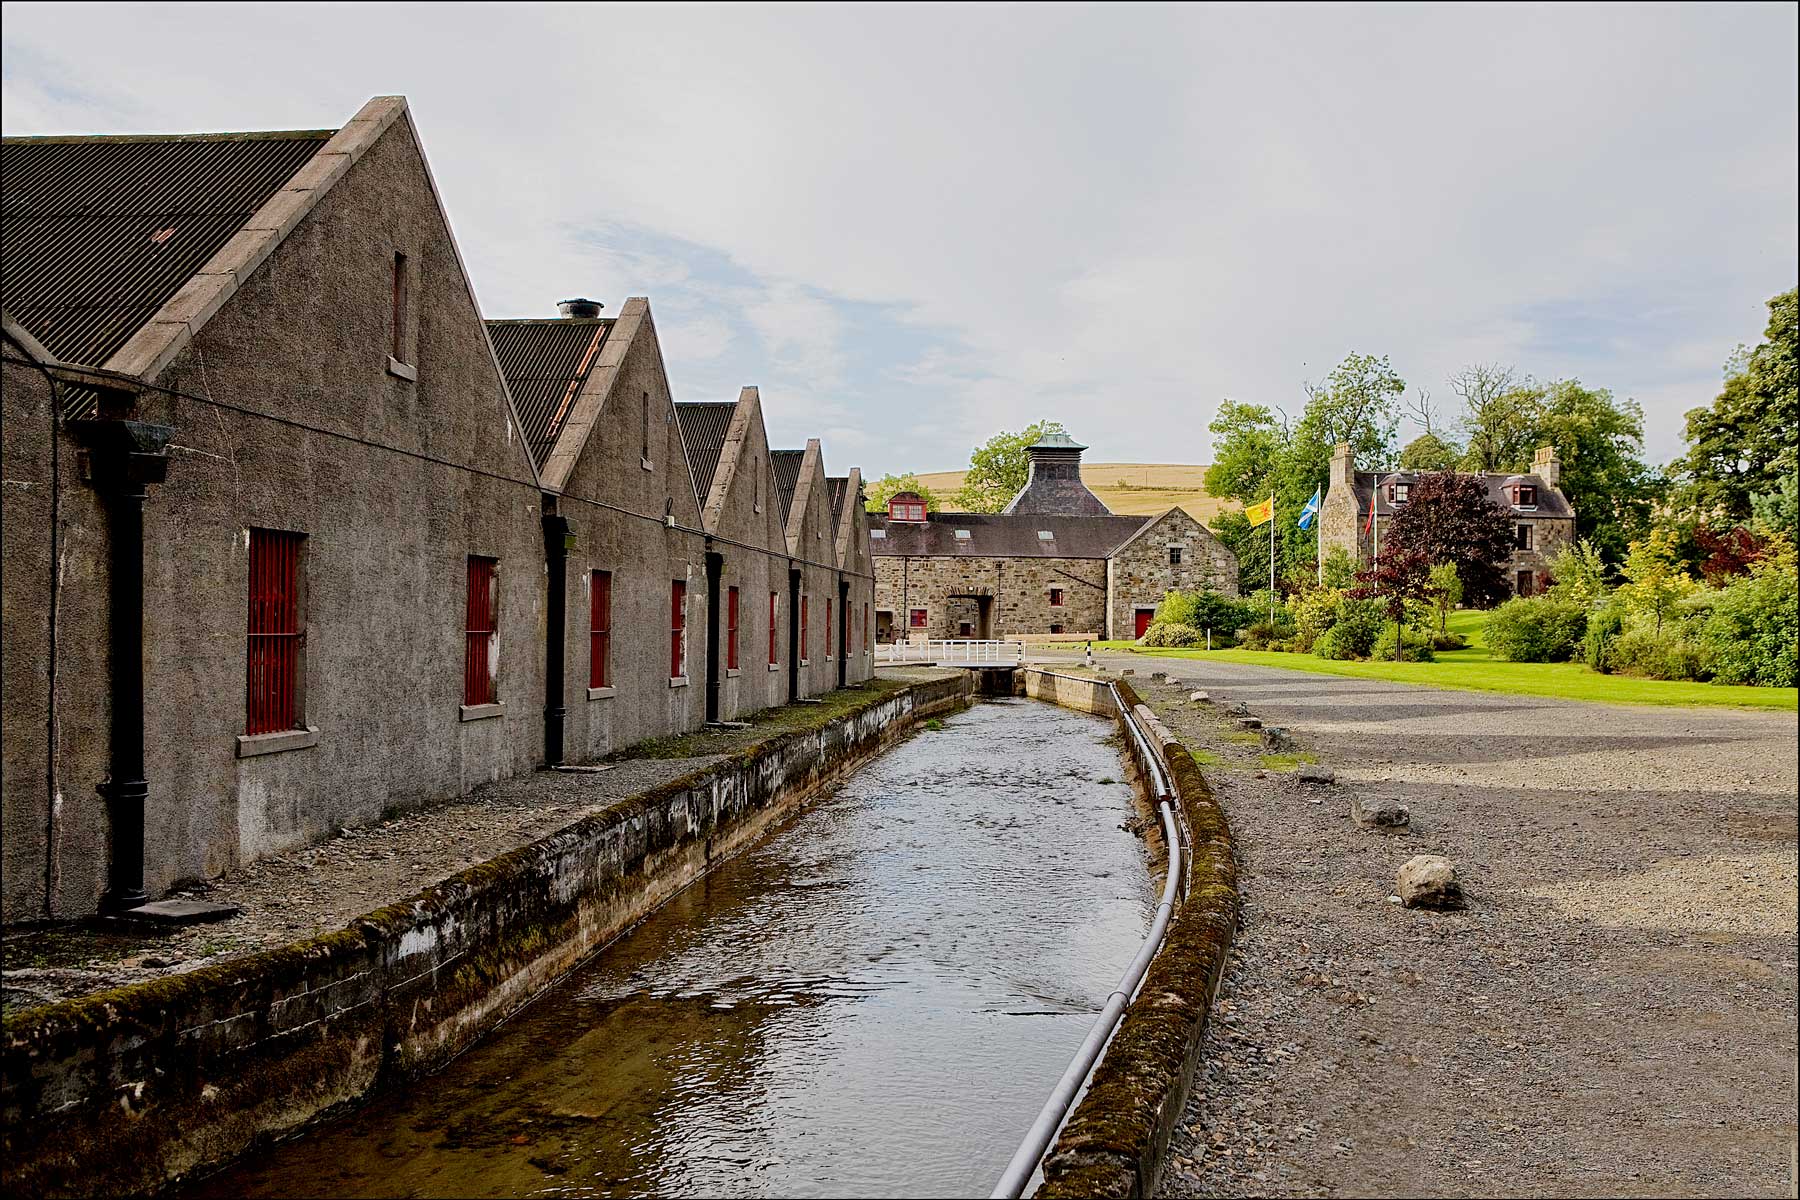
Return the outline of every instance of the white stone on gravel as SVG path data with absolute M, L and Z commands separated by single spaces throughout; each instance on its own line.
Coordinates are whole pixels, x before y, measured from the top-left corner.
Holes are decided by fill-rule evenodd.
M 1460 882 L 1450 861 L 1441 855 L 1417 855 L 1407 861 L 1398 871 L 1395 890 L 1405 907 L 1445 910 L 1465 907 L 1465 900 Z

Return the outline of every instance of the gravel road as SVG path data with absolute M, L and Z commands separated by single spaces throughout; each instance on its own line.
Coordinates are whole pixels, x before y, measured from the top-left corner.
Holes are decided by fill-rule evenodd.
M 1228 811 L 1240 857 L 1245 918 L 1164 1189 L 1165 1195 L 1791 1195 L 1796 1073 L 1796 716 L 1730 710 L 1620 707 L 1415 687 L 1241 665 L 1136 656 L 1113 658 L 1191 747 L 1218 756 L 1205 770 Z M 1270 766 L 1220 706 L 1188 703 L 1194 687 L 1286 728 L 1339 777 L 1336 787 L 1313 788 Z M 1406 910 L 1388 901 L 1398 866 L 1417 853 L 1442 853 L 1456 864 L 1471 904 L 1459 914 Z M 1400 798 L 1413 811 L 1411 834 L 1364 832 L 1348 819 L 1351 795 Z M 1151 683 L 1150 670 L 1169 670 L 1171 683 Z

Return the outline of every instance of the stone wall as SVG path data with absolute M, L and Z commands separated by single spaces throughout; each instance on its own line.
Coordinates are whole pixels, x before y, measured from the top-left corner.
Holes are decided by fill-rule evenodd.
M 1106 562 L 1102 559 L 985 557 L 925 558 L 877 554 L 873 559 L 876 574 L 875 607 L 893 613 L 894 627 L 903 637 L 939 639 L 960 637 L 958 620 L 970 620 L 976 637 L 983 633 L 976 618 L 980 602 L 967 597 L 985 597 L 991 615 L 988 636 L 1000 638 L 1023 633 L 1049 633 L 1057 625 L 1064 632 L 1103 636 L 1106 620 Z M 908 610 L 925 607 L 928 623 L 924 630 L 908 629 Z M 1063 605 L 1051 605 L 1051 588 L 1061 588 Z
M 1531 550 L 1514 549 L 1509 563 L 1508 580 L 1517 593 L 1517 572 L 1529 570 L 1534 576 L 1532 588 L 1533 594 L 1541 590 L 1551 562 L 1573 543 L 1575 521 L 1565 518 L 1534 518 L 1524 513 L 1516 513 L 1515 526 L 1522 525 L 1531 527 Z
M 599 811 L 560 831 L 357 920 L 341 931 L 238 960 L 9 1016 L 2 1027 L 0 1105 L 8 1183 L 23 1195 L 145 1194 L 191 1172 L 228 1161 L 266 1138 L 291 1133 L 333 1108 L 435 1070 L 622 930 L 923 717 L 967 702 L 971 672 L 953 671 L 927 682 L 873 687 L 848 711 Z
M 1155 608 L 1170 590 L 1214 590 L 1235 598 L 1239 590 L 1237 558 L 1214 534 L 1179 507 L 1161 516 L 1120 547 L 1108 562 L 1109 597 L 1107 638 L 1128 639 L 1135 636 L 1134 612 L 1137 607 Z M 1171 546 L 1181 547 L 1180 564 L 1170 563 Z

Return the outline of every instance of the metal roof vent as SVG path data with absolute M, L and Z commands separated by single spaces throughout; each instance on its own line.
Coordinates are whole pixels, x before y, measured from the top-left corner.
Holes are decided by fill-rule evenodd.
M 603 303 L 585 298 L 574 298 L 559 302 L 558 306 L 560 315 L 565 318 L 575 318 L 588 319 L 599 318 Z

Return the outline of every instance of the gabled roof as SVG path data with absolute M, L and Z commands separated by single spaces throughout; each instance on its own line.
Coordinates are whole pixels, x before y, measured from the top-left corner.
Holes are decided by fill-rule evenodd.
M 334 130 L 208 135 L 44 137 L 6 138 L 0 145 L 5 268 L 3 303 L 8 313 L 64 362 L 103 367 L 329 142 Z
M 714 479 L 717 474 L 724 445 L 737 409 L 737 402 L 678 402 L 675 407 L 696 492 L 704 505 L 709 497 Z
M 1538 475 L 1527 473 L 1483 473 L 1482 478 L 1491 502 L 1508 512 L 1517 511 L 1538 519 L 1574 519 L 1574 514 L 1560 490 L 1550 486 Z M 1355 475 L 1355 493 L 1358 513 L 1367 514 L 1372 494 L 1378 498 L 1378 516 L 1386 519 L 1406 505 L 1392 503 L 1387 498 L 1385 485 L 1390 482 L 1408 484 L 1416 483 L 1420 473 L 1403 471 L 1384 473 L 1357 471 Z M 1515 510 L 1504 490 L 1507 483 L 1521 482 L 1537 486 L 1537 507 Z
M 1104 559 L 1156 517 L 1117 515 L 929 513 L 926 522 L 891 522 L 885 514 L 869 514 L 870 530 L 885 530 L 885 536 L 870 540 L 875 555 L 1076 558 Z M 967 532 L 967 538 L 956 537 L 958 529 Z
M 770 450 L 770 466 L 774 477 L 776 493 L 780 501 L 783 524 L 786 524 L 794 495 L 797 489 L 805 454 L 804 450 Z
M 835 528 L 842 514 L 844 498 L 849 480 L 849 476 L 837 477 L 827 476 L 826 481 L 828 492 L 829 511 Z
M 529 320 L 490 320 L 486 323 L 502 373 L 518 411 L 522 431 L 535 463 L 541 467 L 613 326 L 613 318 L 560 318 Z

